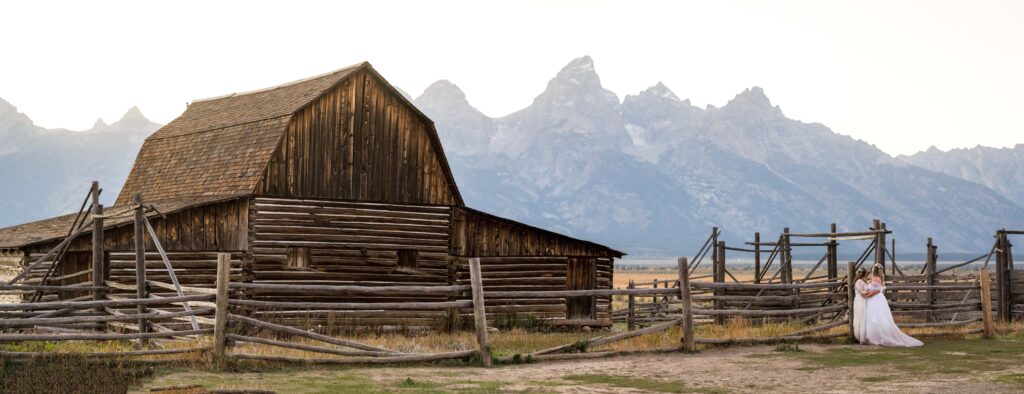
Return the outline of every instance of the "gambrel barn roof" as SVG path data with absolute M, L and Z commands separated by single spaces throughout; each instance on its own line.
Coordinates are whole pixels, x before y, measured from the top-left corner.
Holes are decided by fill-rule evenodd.
M 388 84 L 368 63 L 364 62 L 322 75 L 262 90 L 194 101 L 183 114 L 156 132 L 146 140 L 115 205 L 123 205 L 131 200 L 133 194 L 141 191 L 147 201 L 196 196 L 236 196 L 252 194 L 263 176 L 294 115 L 327 92 L 361 70 L 371 73 L 381 82 Z M 428 131 L 431 146 L 440 160 L 440 165 L 451 193 L 460 207 L 463 203 L 432 122 L 401 95 L 397 94 L 429 126 Z

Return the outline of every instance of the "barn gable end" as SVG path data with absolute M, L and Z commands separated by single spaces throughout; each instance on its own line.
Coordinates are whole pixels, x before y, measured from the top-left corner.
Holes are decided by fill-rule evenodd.
M 256 194 L 279 197 L 343 199 L 347 200 L 442 205 L 462 205 L 462 201 L 437 137 L 434 125 L 373 70 L 368 68 L 356 71 L 294 114 L 280 142 L 255 189 Z

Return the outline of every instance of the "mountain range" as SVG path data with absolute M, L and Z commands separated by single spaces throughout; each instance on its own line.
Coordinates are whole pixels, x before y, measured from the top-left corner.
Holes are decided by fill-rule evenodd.
M 591 57 L 580 57 L 562 68 L 527 108 L 493 119 L 474 108 L 456 84 L 442 79 L 433 84 L 412 101 L 435 122 L 457 182 L 468 206 L 621 249 L 636 257 L 662 257 L 692 254 L 714 226 L 721 227 L 729 244 L 751 239 L 753 231 L 761 231 L 767 239 L 789 226 L 794 232 L 824 232 L 833 221 L 842 230 L 865 230 L 875 217 L 886 221 L 904 251 L 922 250 L 926 237 L 934 237 L 944 252 L 987 252 L 996 228 L 1024 226 L 1024 145 L 1009 149 L 978 148 L 945 152 L 933 149 L 911 156 L 892 157 L 868 143 L 835 133 L 824 125 L 791 120 L 759 87 L 748 88 L 721 107 L 696 107 L 661 83 L 623 99 L 603 87 Z M 133 108 L 120 121 L 81 132 L 41 129 L 0 99 L 0 166 L 19 170 L 0 172 L 0 182 L 10 187 L 0 193 L 0 225 L 8 225 L 76 210 L 89 181 L 98 178 L 109 191 L 118 190 L 144 137 L 159 128 Z
M 37 126 L 26 116 L 9 103 L 0 98 L 0 186 L 0 226 L 11 225 L 71 212 L 77 212 L 92 180 L 98 180 L 104 191 L 101 195 L 101 203 L 111 205 L 127 176 L 135 157 L 145 138 L 161 126 L 144 117 L 138 108 L 133 107 L 119 120 L 110 124 L 98 119 L 93 127 L 85 131 L 72 131 L 61 129 L 47 129 Z

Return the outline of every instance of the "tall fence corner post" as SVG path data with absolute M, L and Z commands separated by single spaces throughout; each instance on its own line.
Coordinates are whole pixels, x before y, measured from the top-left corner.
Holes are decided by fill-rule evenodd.
M 684 352 L 695 352 L 695 344 L 692 307 L 692 302 L 689 279 L 689 274 L 688 261 L 686 257 L 681 257 L 678 259 L 679 285 L 681 301 L 682 315 L 681 319 L 683 348 Z
M 991 295 L 991 281 L 987 267 L 984 267 L 979 271 L 981 307 L 983 326 L 984 338 L 992 338 L 995 333 L 992 316 Z
M 848 323 L 848 333 L 851 341 L 857 341 L 857 337 L 855 334 L 855 325 L 854 327 L 855 315 L 854 305 L 855 299 L 855 286 L 856 262 L 848 262 L 847 289 L 847 293 Z
M 480 258 L 470 258 L 469 263 L 471 282 L 475 328 L 479 350 L 480 359 L 484 366 L 492 366 L 492 361 L 488 346 L 488 337 L 482 280 L 480 262 Z
M 229 290 L 231 255 L 228 253 L 219 253 L 218 258 L 216 286 L 214 337 L 214 359 L 218 361 L 225 359 L 226 345 L 226 334 L 228 317 L 229 299 Z

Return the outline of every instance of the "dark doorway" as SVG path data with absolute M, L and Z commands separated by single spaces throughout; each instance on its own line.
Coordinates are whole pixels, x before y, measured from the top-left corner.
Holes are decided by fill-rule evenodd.
M 568 258 L 567 273 L 567 290 L 590 290 L 596 288 L 596 259 L 592 258 L 577 258 Z M 587 320 L 596 319 L 596 299 L 593 295 L 583 297 L 567 297 L 567 319 L 572 320 Z

